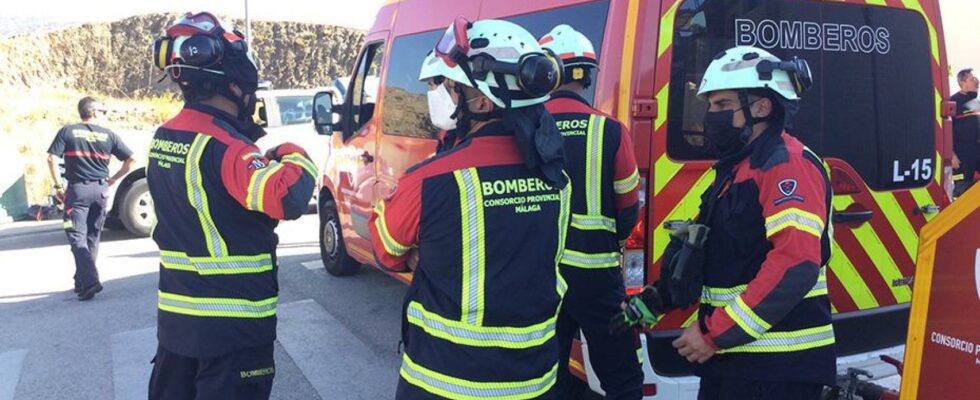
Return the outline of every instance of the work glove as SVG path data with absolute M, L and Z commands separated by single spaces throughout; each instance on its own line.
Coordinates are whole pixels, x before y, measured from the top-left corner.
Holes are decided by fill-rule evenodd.
M 623 311 L 613 316 L 609 325 L 609 333 L 612 335 L 620 335 L 633 327 L 641 325 L 651 327 L 655 325 L 659 320 L 657 316 L 659 310 L 663 310 L 663 305 L 657 289 L 651 286 L 646 286 L 642 292 L 636 295 L 628 297 Z
M 671 233 L 672 239 L 671 247 L 676 249 L 669 259 L 665 258 L 661 268 L 661 286 L 666 287 L 667 303 L 674 307 L 686 308 L 699 301 L 702 293 L 704 274 L 704 263 L 705 259 L 704 248 L 710 229 L 704 225 L 691 223 L 680 227 Z M 676 242 L 681 242 L 679 246 Z
M 291 154 L 297 153 L 306 156 L 305 150 L 301 147 L 295 144 L 287 142 L 274 147 L 268 150 L 265 154 L 264 157 L 270 160 L 281 161 L 282 157 Z

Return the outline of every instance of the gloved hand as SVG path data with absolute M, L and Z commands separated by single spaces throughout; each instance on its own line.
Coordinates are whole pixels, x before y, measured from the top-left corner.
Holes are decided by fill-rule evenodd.
M 285 155 L 297 153 L 301 154 L 305 156 L 306 152 L 303 148 L 295 144 L 287 142 L 279 145 L 268 150 L 265 154 L 264 157 L 270 160 L 280 161 Z
M 662 308 L 662 302 L 659 294 L 656 288 L 648 285 L 641 293 L 629 297 L 624 304 L 624 308 L 622 312 L 613 316 L 609 325 L 609 333 L 613 335 L 618 335 L 637 325 L 641 325 L 653 327 L 659 320 L 657 314 Z
M 666 302 L 676 307 L 685 308 L 700 300 L 703 284 L 704 248 L 710 229 L 704 225 L 690 224 L 672 233 L 672 246 L 677 248 L 676 252 L 672 254 L 669 260 L 665 258 L 661 271 L 661 284 L 667 288 L 666 293 L 670 297 Z M 679 247 L 674 244 L 678 241 L 683 241 Z

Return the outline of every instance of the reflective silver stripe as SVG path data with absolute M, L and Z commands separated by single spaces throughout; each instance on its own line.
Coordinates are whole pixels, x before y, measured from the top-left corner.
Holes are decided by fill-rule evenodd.
M 767 332 L 757 339 L 744 345 L 728 349 L 723 349 L 718 353 L 752 352 L 781 352 L 800 351 L 833 344 L 835 340 L 832 324 L 818 327 L 786 332 Z
M 703 303 L 715 305 L 716 304 L 726 305 L 734 301 L 747 287 L 747 285 L 742 285 L 732 288 L 714 288 L 705 286 L 702 291 L 702 301 Z
M 531 399 L 539 397 L 554 385 L 557 375 L 557 364 L 542 377 L 522 382 L 501 382 L 497 381 L 485 382 L 468 381 L 430 370 L 418 365 L 405 354 L 400 373 L 409 383 L 422 388 L 434 394 L 448 398 L 468 400 L 479 399 L 497 399 L 516 400 Z
M 593 115 L 590 118 L 587 140 L 586 171 L 586 191 L 587 213 L 592 216 L 597 216 L 601 215 L 601 185 L 603 154 L 602 154 L 605 117 Z
M 426 310 L 418 303 L 413 302 L 405 309 L 409 322 L 422 328 L 426 332 L 458 344 L 480 347 L 498 347 L 524 349 L 539 346 L 555 335 L 555 318 L 534 326 L 525 328 L 482 327 L 453 321 Z
M 797 223 L 813 229 L 816 231 L 823 231 L 823 224 L 821 221 L 815 220 L 796 212 L 790 212 L 766 223 L 766 227 L 767 231 L 772 231 L 787 223 Z
M 214 257 L 190 257 L 183 253 L 163 250 L 160 257 L 161 263 L 165 268 L 182 270 L 195 271 L 202 275 L 231 274 L 258 273 L 273 270 L 272 258 L 270 254 L 263 254 L 255 256 L 231 256 L 222 258 Z
M 584 230 L 604 230 L 612 232 L 616 232 L 616 222 L 612 219 L 602 216 L 592 216 L 577 214 L 572 214 L 571 221 L 572 219 L 572 226 L 577 229 Z
M 755 319 L 754 312 L 746 306 L 743 308 L 744 303 L 739 297 L 733 302 L 724 308 L 725 310 L 738 326 L 748 334 L 754 338 L 758 338 L 768 330 L 772 326 L 763 326 Z
M 198 298 L 167 293 L 160 291 L 158 295 L 158 308 L 163 311 L 201 317 L 261 318 L 275 315 L 278 298 L 274 297 L 258 301 L 254 301 L 243 299 L 221 298 Z
M 275 161 L 271 161 L 269 165 L 255 172 L 251 180 L 249 197 L 248 203 L 251 204 L 251 209 L 257 211 L 264 211 L 265 207 L 264 202 L 264 188 L 269 175 L 279 171 L 283 165 Z
M 483 293 L 485 258 L 484 249 L 485 237 L 482 193 L 480 188 L 479 177 L 475 168 L 454 171 L 459 188 L 462 226 L 463 288 L 461 306 L 462 320 L 473 325 L 482 325 L 483 313 Z
M 624 194 L 628 193 L 637 187 L 639 183 L 639 177 L 638 170 L 634 169 L 631 175 L 623 179 L 618 181 L 614 181 L 614 191 L 618 194 Z
M 187 155 L 187 161 L 185 165 L 185 178 L 190 201 L 197 212 L 200 225 L 210 253 L 215 256 L 223 256 L 227 255 L 226 245 L 211 217 L 208 201 L 199 164 L 206 146 L 211 137 L 199 133 L 195 138 Z
M 561 262 L 567 265 L 584 268 L 605 268 L 618 267 L 620 263 L 620 253 L 606 253 L 590 254 L 566 249 L 563 252 Z

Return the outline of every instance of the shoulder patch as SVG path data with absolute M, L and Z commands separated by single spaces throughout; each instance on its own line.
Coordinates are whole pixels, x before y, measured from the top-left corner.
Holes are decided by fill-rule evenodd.
M 774 205 L 777 206 L 790 201 L 794 201 L 805 202 L 805 197 L 796 194 L 798 187 L 798 180 L 790 178 L 788 179 L 784 179 L 778 182 L 777 187 L 782 196 L 774 201 Z

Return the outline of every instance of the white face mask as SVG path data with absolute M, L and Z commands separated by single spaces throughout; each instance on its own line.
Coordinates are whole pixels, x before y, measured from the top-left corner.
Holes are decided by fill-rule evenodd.
M 457 128 L 457 121 L 453 116 L 457 107 L 453 101 L 451 95 L 445 85 L 440 85 L 436 88 L 428 91 L 427 95 L 429 114 L 432 124 L 438 128 L 449 131 Z

